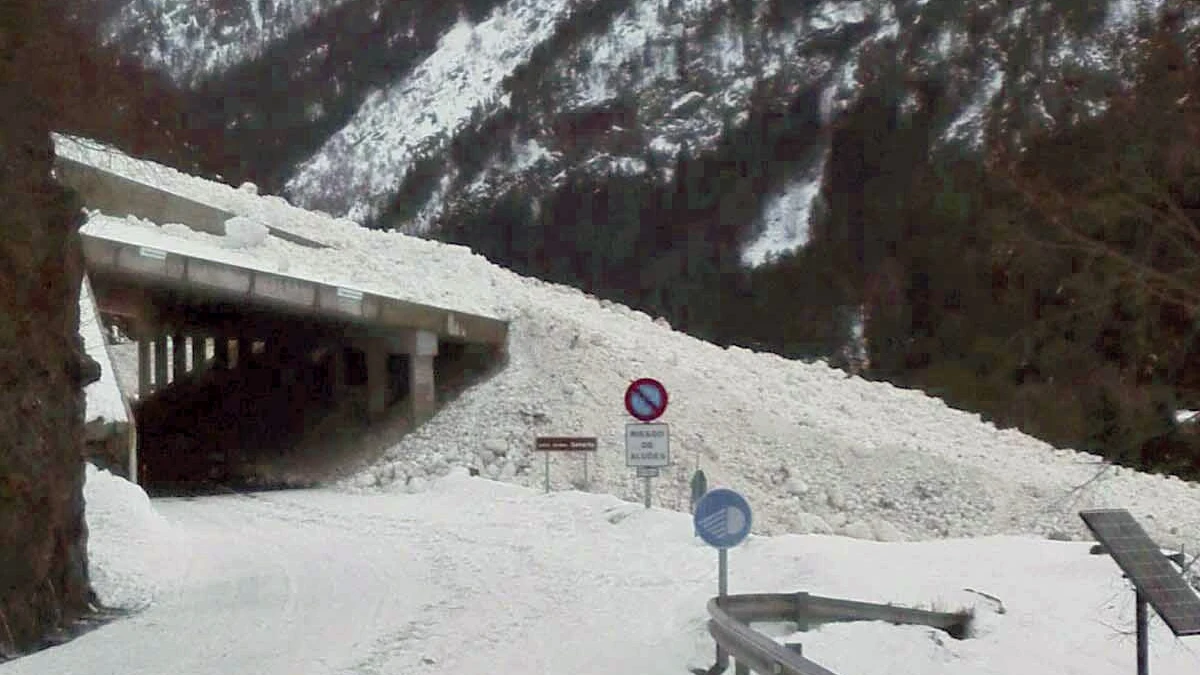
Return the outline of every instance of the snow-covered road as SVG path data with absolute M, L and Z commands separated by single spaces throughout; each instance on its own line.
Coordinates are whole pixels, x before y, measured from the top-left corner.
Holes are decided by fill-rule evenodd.
M 714 647 L 705 629 L 707 600 L 715 591 L 715 552 L 694 538 L 689 515 L 644 507 L 605 495 L 566 491 L 549 494 L 457 473 L 427 484 L 421 492 L 344 493 L 324 490 L 149 501 L 139 488 L 90 468 L 87 491 L 93 575 L 102 597 L 144 604 L 143 610 L 56 648 L 0 665 L 3 675 L 480 675 L 494 673 L 610 675 L 678 675 L 710 665 Z M 752 537 L 729 554 L 731 593 L 807 591 L 836 597 L 975 612 L 974 635 L 960 642 L 927 627 L 861 623 L 831 625 L 789 637 L 785 626 L 758 626 L 804 645 L 805 654 L 839 674 L 904 672 L 913 675 L 986 675 L 1033 672 L 1063 675 L 1116 675 L 1132 668 L 1133 593 L 1110 558 L 1088 554 L 1089 544 L 1010 537 L 885 544 L 831 536 Z M 1156 617 L 1150 626 L 1156 674 L 1197 673 L 1200 656 L 1195 645 L 1174 638 Z
M 641 671 L 646 659 L 642 650 L 612 652 L 596 660 L 596 636 L 619 636 L 652 647 L 667 635 L 678 641 L 680 617 L 700 613 L 712 579 L 711 551 L 695 542 L 695 566 L 680 570 L 655 559 L 654 544 L 666 535 L 688 540 L 690 531 L 639 534 L 635 528 L 613 541 L 614 522 L 583 515 L 596 509 L 570 493 L 536 497 L 546 507 L 530 512 L 528 490 L 463 478 L 473 496 L 468 502 L 460 490 L 366 496 L 320 491 L 276 492 L 153 502 L 175 532 L 171 555 L 176 574 L 164 575 L 156 602 L 133 617 L 101 628 L 66 645 L 7 665 L 4 673 L 69 673 L 83 660 L 89 672 L 131 675 L 252 673 L 256 675 L 523 672 L 619 673 Z M 639 506 L 612 500 L 613 520 L 641 515 Z M 695 597 L 683 605 L 676 590 L 664 596 L 661 589 L 694 585 Z M 626 556 L 642 556 L 645 567 L 631 578 Z M 681 669 L 689 655 L 682 653 L 676 662 Z M 547 616 L 572 618 L 548 623 Z M 621 608 L 637 608 L 628 617 Z

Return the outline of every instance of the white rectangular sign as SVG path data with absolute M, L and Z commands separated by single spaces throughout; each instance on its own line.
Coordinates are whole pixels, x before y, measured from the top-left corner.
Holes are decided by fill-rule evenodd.
M 669 452 L 669 432 L 668 425 L 664 423 L 628 423 L 626 427 L 626 453 L 627 467 L 664 467 L 670 465 Z

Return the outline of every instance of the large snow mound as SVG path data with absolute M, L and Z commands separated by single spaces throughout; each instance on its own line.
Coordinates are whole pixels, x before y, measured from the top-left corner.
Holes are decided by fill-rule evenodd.
M 466 392 L 387 453 L 385 461 L 352 483 L 357 488 L 401 482 L 415 486 L 455 465 L 476 466 L 490 476 L 532 486 L 541 485 L 540 459 L 530 449 L 538 435 L 596 435 L 601 448 L 590 461 L 590 490 L 638 500 L 642 485 L 624 465 L 622 397 L 627 383 L 643 375 L 660 379 L 670 391 L 671 454 L 675 463 L 654 485 L 654 503 L 686 510 L 690 492 L 687 479 L 698 464 L 708 473 L 710 486 L 729 486 L 744 492 L 755 507 L 757 532 L 828 532 L 879 539 L 914 539 L 1020 533 L 1069 538 L 1086 536 L 1077 510 L 1105 506 L 1128 508 L 1165 547 L 1200 539 L 1200 489 L 1194 484 L 1105 465 L 1097 456 L 1055 448 L 1013 430 L 1001 430 L 923 393 L 853 378 L 822 363 L 809 364 L 737 348 L 724 349 L 680 333 L 640 312 L 502 269 L 467 249 L 393 233 L 366 230 L 349 221 L 295 208 L 279 198 L 255 195 L 60 136 L 57 151 L 80 160 L 98 162 L 126 176 L 331 245 L 332 249 L 309 249 L 269 236 L 261 246 L 236 251 L 240 258 L 290 262 L 294 273 L 511 321 L 507 364 L 496 376 Z M 216 237 L 200 233 L 182 234 L 134 219 L 122 224 L 123 236 L 141 232 L 156 240 L 220 251 Z M 553 489 L 564 489 L 583 478 L 580 458 L 556 455 L 551 466 Z
M 86 479 L 84 492 L 88 538 L 89 575 L 100 602 L 107 607 L 122 609 L 140 609 L 150 604 L 176 581 L 181 541 L 173 527 L 153 508 L 147 495 L 140 487 L 89 463 L 86 467 Z

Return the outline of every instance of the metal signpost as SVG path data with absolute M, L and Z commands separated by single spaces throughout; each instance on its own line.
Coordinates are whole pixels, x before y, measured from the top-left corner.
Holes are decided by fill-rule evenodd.
M 625 406 L 628 413 L 641 423 L 626 424 L 626 466 L 637 468 L 637 476 L 644 478 L 644 506 L 650 509 L 652 492 L 651 480 L 658 475 L 658 469 L 670 465 L 669 440 L 669 426 L 663 423 L 651 423 L 665 412 L 668 401 L 667 391 L 660 381 L 648 378 L 641 378 L 630 384 L 625 393 Z
M 719 596 L 727 595 L 727 550 L 740 544 L 749 534 L 752 524 L 752 510 L 743 496 L 732 490 L 724 488 L 716 488 L 706 493 L 697 503 L 693 519 L 695 528 L 702 540 L 718 549 Z
M 535 451 L 545 453 L 545 493 L 550 492 L 550 483 L 549 458 L 551 452 L 583 452 L 584 466 L 584 485 L 588 483 L 588 453 L 597 451 L 598 443 L 596 437 L 536 437 L 535 442 Z
M 697 502 L 693 516 L 694 528 L 704 542 L 718 549 L 718 596 L 723 598 L 728 594 L 728 571 L 727 550 L 742 543 L 749 534 L 752 526 L 752 512 L 747 500 L 740 494 L 727 488 L 717 488 L 708 492 Z M 718 664 L 727 663 L 727 658 L 718 644 L 716 659 Z
M 708 490 L 706 476 L 702 470 L 698 468 L 691 478 L 691 488 L 690 511 L 694 514 L 696 510 L 696 505 Z M 696 528 L 693 536 L 699 536 L 698 528 Z

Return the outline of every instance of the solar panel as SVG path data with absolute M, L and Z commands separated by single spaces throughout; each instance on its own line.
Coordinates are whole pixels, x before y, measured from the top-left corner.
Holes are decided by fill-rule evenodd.
M 1105 547 L 1141 595 L 1155 610 L 1176 636 L 1200 635 L 1200 598 L 1127 510 L 1121 509 L 1097 509 L 1079 512 L 1081 517 L 1100 543 Z

